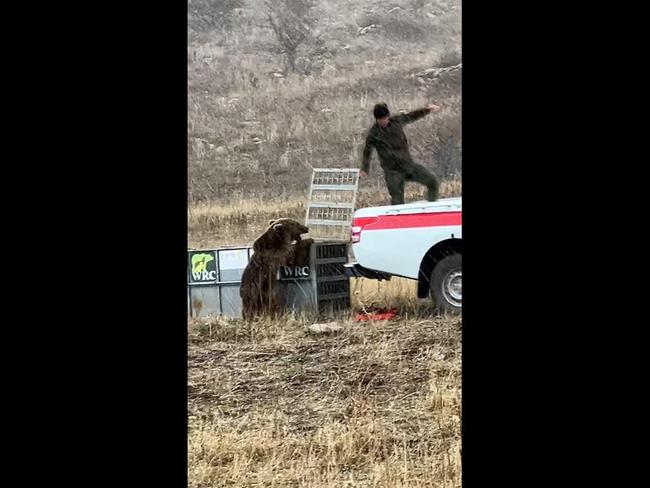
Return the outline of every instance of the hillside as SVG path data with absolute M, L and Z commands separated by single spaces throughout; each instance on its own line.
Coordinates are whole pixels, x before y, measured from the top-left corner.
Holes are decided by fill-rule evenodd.
M 376 101 L 386 101 L 394 112 L 416 108 L 430 102 L 442 105 L 442 112 L 408 127 L 408 136 L 414 158 L 429 167 L 442 178 L 461 175 L 460 2 L 393 1 L 389 2 L 331 0 L 315 4 L 309 11 L 309 39 L 295 50 L 295 70 L 287 68 L 287 54 L 283 54 L 267 16 L 267 8 L 262 0 L 221 1 L 213 2 L 192 0 L 189 4 L 188 124 L 189 202 L 226 202 L 235 197 L 263 198 L 279 194 L 305 195 L 312 167 L 358 167 L 364 132 L 372 122 L 370 111 Z M 375 160 L 371 180 L 364 184 L 371 188 L 382 176 Z M 458 68 L 430 77 L 433 68 L 450 66 Z

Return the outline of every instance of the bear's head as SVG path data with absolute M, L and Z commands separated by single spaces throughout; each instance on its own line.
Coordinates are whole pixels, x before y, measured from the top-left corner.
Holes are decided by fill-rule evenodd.
M 287 218 L 282 218 L 269 221 L 269 227 L 261 237 L 256 240 L 253 246 L 255 252 L 266 250 L 278 250 L 282 248 L 287 248 L 296 241 L 300 241 L 302 234 L 307 233 L 309 229 L 295 220 Z

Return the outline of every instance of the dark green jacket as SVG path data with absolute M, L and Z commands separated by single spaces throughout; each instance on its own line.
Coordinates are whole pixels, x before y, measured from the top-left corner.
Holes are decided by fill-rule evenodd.
M 366 138 L 361 169 L 369 174 L 371 152 L 373 147 L 377 150 L 378 157 L 383 170 L 399 171 L 413 163 L 408 148 L 408 142 L 403 129 L 403 126 L 425 116 L 429 111 L 426 107 L 404 114 L 389 117 L 390 124 L 385 128 L 381 128 L 375 123 L 368 131 Z

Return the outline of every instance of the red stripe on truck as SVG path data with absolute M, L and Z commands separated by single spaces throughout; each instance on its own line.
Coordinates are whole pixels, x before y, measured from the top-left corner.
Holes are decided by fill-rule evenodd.
M 429 227 L 462 225 L 462 211 L 455 211 L 453 212 L 432 212 L 412 214 L 390 215 L 383 215 L 377 216 L 377 222 L 363 226 L 363 231 L 411 228 Z

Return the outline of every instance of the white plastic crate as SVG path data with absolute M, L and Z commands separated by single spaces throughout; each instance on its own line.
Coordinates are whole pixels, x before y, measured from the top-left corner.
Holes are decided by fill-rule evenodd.
M 306 215 L 305 224 L 310 229 L 309 236 L 318 241 L 329 240 L 348 241 L 350 236 L 350 227 L 355 208 L 359 178 L 359 169 L 353 168 L 336 169 L 332 168 L 315 168 L 313 172 Z

